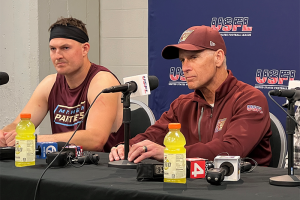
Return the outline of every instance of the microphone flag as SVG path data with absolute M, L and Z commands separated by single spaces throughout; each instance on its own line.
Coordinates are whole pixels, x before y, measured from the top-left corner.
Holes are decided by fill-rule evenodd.
M 149 83 L 148 76 L 147 74 L 141 74 L 143 75 L 139 75 L 127 77 L 123 78 L 124 83 L 130 82 L 133 81 L 137 84 L 137 88 L 136 92 L 132 93 L 131 96 L 132 97 L 147 95 L 151 94 L 150 89 Z

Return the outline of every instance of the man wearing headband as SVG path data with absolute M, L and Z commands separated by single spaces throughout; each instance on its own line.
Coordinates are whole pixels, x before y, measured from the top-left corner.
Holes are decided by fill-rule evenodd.
M 180 96 L 172 102 L 168 111 L 162 114 L 161 118 L 144 133 L 139 134 L 130 140 L 130 150 L 128 154 L 128 160 L 136 163 L 146 158 L 152 157 L 163 162 L 164 150 L 163 142 L 165 136 L 168 132 L 168 123 L 181 123 L 181 131 L 185 137 L 186 143 L 187 158 L 198 157 L 213 160 L 218 155 L 222 153 L 234 156 L 249 157 L 257 161 L 258 165 L 268 166 L 271 158 L 271 149 L 269 139 L 271 135 L 270 120 L 268 105 L 265 96 L 257 89 L 236 79 L 230 70 L 227 70 L 226 59 L 226 47 L 223 39 L 219 32 L 206 26 L 195 26 L 184 31 L 179 40 L 178 44 L 169 45 L 164 48 L 161 55 L 166 59 L 172 59 L 179 58 L 182 64 L 182 70 L 186 79 L 189 89 L 195 90 L 192 93 Z M 119 145 L 112 149 L 109 157 L 110 161 L 124 159 L 124 145 Z
M 49 45 L 50 51 L 50 56 L 57 73 L 47 76 L 37 87 L 29 101 L 21 113 L 31 113 L 31 120 L 37 128 L 49 110 L 52 130 L 53 135 L 39 135 L 37 139 L 40 142 L 67 142 L 78 126 L 78 130 L 70 142 L 78 146 L 82 146 L 84 150 L 101 151 L 110 151 L 111 147 L 124 140 L 123 128 L 122 124 L 123 110 L 121 99 L 121 93 L 117 93 L 101 94 L 94 103 L 89 112 L 88 109 L 96 97 L 103 89 L 120 84 L 117 78 L 106 68 L 90 62 L 88 58 L 88 53 L 90 48 L 89 39 L 85 25 L 83 22 L 74 18 L 62 18 L 49 27 L 50 33 Z M 0 137 L 0 146 L 14 146 L 15 128 L 20 120 L 19 115 L 13 123 L 0 130 L 0 136 L 2 134 L 2 138 Z M 88 111 L 88 115 L 79 126 L 79 124 L 83 117 Z

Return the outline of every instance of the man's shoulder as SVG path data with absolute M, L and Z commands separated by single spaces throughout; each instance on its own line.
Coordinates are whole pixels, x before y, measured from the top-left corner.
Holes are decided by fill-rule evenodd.
M 119 80 L 115 74 L 110 71 L 110 70 L 103 66 L 94 64 L 95 63 L 91 63 L 92 71 L 94 71 L 95 75 L 93 79 L 96 79 L 98 83 L 98 81 L 102 82 L 106 82 L 108 81 L 110 83 L 120 84 Z
M 263 95 L 264 97 L 264 94 L 258 89 L 251 85 L 246 83 L 239 80 L 238 81 L 236 85 L 238 87 L 238 91 L 243 92 L 245 94 L 250 93 L 254 93 L 258 95 Z
M 194 92 L 190 92 L 192 93 L 185 94 L 181 94 L 177 99 L 184 100 L 189 100 L 193 99 L 194 95 Z
M 120 83 L 116 76 L 109 71 L 98 71 L 92 78 L 88 87 L 88 95 L 90 94 L 94 94 L 98 93 L 104 89 L 107 88 L 118 85 L 120 85 Z
M 236 85 L 237 89 L 234 96 L 235 96 L 235 99 L 239 99 L 242 101 L 244 101 L 246 98 L 248 101 L 252 101 L 251 100 L 259 102 L 263 104 L 267 104 L 267 99 L 263 92 L 256 88 L 251 85 L 248 84 L 241 81 L 238 81 Z
M 101 82 L 101 83 L 118 85 L 119 83 L 119 82 L 116 76 L 109 71 L 99 71 L 94 77 L 91 83 L 94 82 L 94 83 L 97 82 Z
M 47 86 L 47 87 L 52 86 L 54 85 L 52 84 L 54 84 L 56 80 L 57 74 L 51 74 L 47 76 L 41 81 L 40 85 Z
M 101 65 L 98 65 L 94 63 L 91 63 L 91 68 L 98 71 L 104 71 L 111 72 L 109 69 Z
M 51 74 L 47 76 L 39 83 L 39 84 L 36 90 L 39 95 L 43 95 L 47 100 L 52 90 L 54 84 L 55 84 L 57 76 L 57 74 Z
M 176 104 L 177 104 L 177 105 L 190 102 L 193 101 L 195 95 L 194 92 L 193 92 L 186 94 L 182 94 L 177 98 L 172 102 Z

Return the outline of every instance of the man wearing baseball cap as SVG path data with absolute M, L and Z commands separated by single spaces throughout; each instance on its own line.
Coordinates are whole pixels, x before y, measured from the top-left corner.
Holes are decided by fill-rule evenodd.
M 196 157 L 204 158 L 212 160 L 218 155 L 225 152 L 229 155 L 253 158 L 260 166 L 268 166 L 271 158 L 271 148 L 269 140 L 271 134 L 269 111 L 267 101 L 264 95 L 257 89 L 236 79 L 230 70 L 227 70 L 226 59 L 226 47 L 223 39 L 219 32 L 206 26 L 194 26 L 184 31 L 179 40 L 178 44 L 167 45 L 162 52 L 162 56 L 166 59 L 172 59 L 179 58 L 182 64 L 182 69 L 189 88 L 195 91 L 186 95 L 181 95 L 173 101 L 168 111 L 162 114 L 161 118 L 152 126 L 147 129 L 145 133 L 138 134 L 137 136 L 130 140 L 130 150 L 128 156 L 128 160 L 136 163 L 146 158 L 152 157 L 162 162 L 164 154 L 164 148 L 163 144 L 164 138 L 168 131 L 168 123 L 181 123 L 181 132 L 185 135 L 186 143 L 187 158 Z M 116 147 L 118 148 L 113 148 L 110 154 L 110 160 L 118 160 L 124 158 L 123 144 Z

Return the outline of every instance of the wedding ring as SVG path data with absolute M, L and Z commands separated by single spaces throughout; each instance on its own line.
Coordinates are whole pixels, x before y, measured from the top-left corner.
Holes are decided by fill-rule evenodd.
M 144 152 L 147 152 L 147 148 L 148 147 L 144 146 L 143 147 Z

